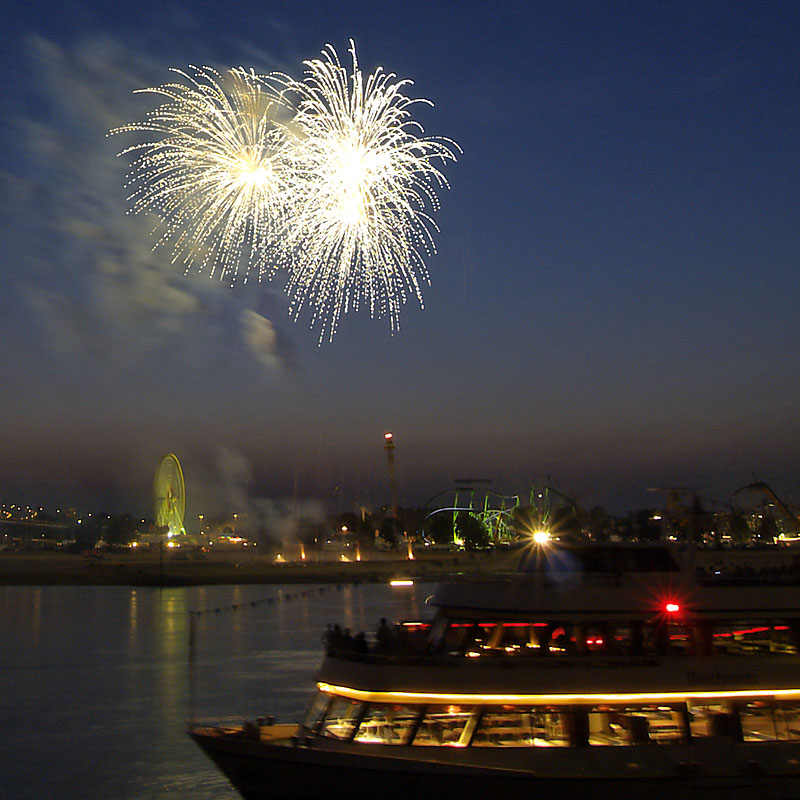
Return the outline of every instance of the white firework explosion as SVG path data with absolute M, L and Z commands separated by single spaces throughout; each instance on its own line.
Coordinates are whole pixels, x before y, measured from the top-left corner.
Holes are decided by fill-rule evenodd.
M 372 317 L 388 316 L 392 332 L 398 329 L 400 308 L 411 294 L 423 305 L 420 283 L 429 281 L 425 258 L 435 252 L 433 233 L 439 229 L 426 209 L 439 210 L 436 190 L 449 185 L 437 165 L 454 159 L 459 146 L 447 139 L 424 137 L 421 125 L 411 118 L 410 106 L 431 101 L 409 98 L 403 93 L 410 82 L 378 68 L 365 79 L 359 67 L 354 43 L 351 39 L 352 72 L 348 74 L 331 44 L 322 51 L 322 59 L 307 61 L 304 81 L 277 75 L 269 76 L 298 106 L 289 130 L 295 139 L 298 192 L 288 241 L 296 259 L 287 284 L 291 313 L 296 319 L 307 305 L 312 309 L 311 326 L 320 325 L 320 342 L 335 335 L 341 315 L 366 304 Z
M 146 115 L 145 121 L 115 128 L 110 134 L 141 132 L 161 134 L 158 138 L 126 148 L 119 155 L 133 157 L 126 185 L 133 188 L 130 213 L 154 212 L 160 219 L 154 231 L 159 237 L 156 246 L 171 244 L 173 262 L 183 262 L 186 272 L 193 266 L 234 282 L 244 262 L 246 279 L 251 269 L 256 267 L 259 277 L 289 263 L 285 232 L 295 182 L 292 150 L 284 136 L 285 127 L 279 123 L 279 114 L 289 115 L 280 96 L 253 74 L 243 69 L 231 69 L 222 74 L 209 67 L 190 67 L 191 73 L 173 69 L 188 83 L 174 83 L 138 90 L 164 96 L 167 100 Z
M 405 96 L 410 82 L 378 68 L 365 78 L 359 67 L 354 42 L 350 40 L 352 71 L 348 73 L 331 44 L 322 51 L 322 58 L 305 62 L 305 77 L 300 82 L 280 72 L 264 76 L 239 68 L 221 74 L 209 67 L 172 70 L 186 81 L 140 90 L 168 98 L 141 121 L 117 128 L 110 133 L 153 132 L 159 137 L 124 149 L 119 155 L 133 157 L 126 185 L 133 187 L 130 213 L 154 212 L 159 218 L 156 246 L 171 244 L 173 260 L 234 280 L 245 263 L 244 281 L 251 272 L 272 278 L 279 269 L 286 269 L 291 314 L 296 320 L 307 307 L 311 312 L 311 327 L 319 326 L 319 342 L 333 339 L 342 314 L 367 306 L 372 317 L 388 316 L 392 333 L 398 329 L 400 309 L 412 294 L 423 307 L 421 284 L 429 282 L 425 259 L 435 252 L 433 233 L 439 230 L 431 214 L 439 209 L 437 190 L 450 187 L 439 168 L 461 151 L 453 140 L 427 136 L 410 114 L 412 105 L 431 101 Z

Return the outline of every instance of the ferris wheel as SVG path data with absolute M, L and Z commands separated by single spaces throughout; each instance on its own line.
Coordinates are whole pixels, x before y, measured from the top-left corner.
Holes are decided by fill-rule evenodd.
M 162 458 L 155 473 L 154 482 L 154 497 L 155 519 L 156 526 L 161 529 L 166 529 L 168 539 L 185 533 L 183 522 L 185 510 L 185 486 L 183 474 L 179 461 L 175 454 L 169 453 Z

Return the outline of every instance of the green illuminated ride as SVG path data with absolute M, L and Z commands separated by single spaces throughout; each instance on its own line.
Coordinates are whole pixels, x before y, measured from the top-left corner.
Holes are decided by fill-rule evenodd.
M 573 528 L 579 514 L 577 503 L 571 498 L 550 486 L 546 485 L 532 485 L 529 491 L 529 505 L 520 512 L 519 520 L 524 528 L 528 528 L 531 532 L 542 531 L 554 536 L 567 533 Z
M 174 454 L 170 453 L 162 458 L 156 471 L 154 479 L 154 493 L 155 523 L 158 529 L 165 531 L 168 539 L 186 533 L 183 524 L 185 509 L 185 486 L 183 473 L 179 460 Z
M 463 546 L 465 542 L 459 531 L 459 515 L 467 514 L 475 519 L 485 530 L 489 540 L 494 543 L 514 540 L 515 536 L 510 524 L 512 510 L 519 505 L 519 497 L 515 495 L 503 495 L 486 488 L 487 480 L 466 480 L 455 488 L 438 493 L 426 503 L 426 519 L 429 524 L 437 515 L 446 515 L 451 526 L 452 533 L 448 534 L 456 546 Z
M 462 548 L 465 543 L 460 531 L 459 520 L 468 515 L 476 520 L 484 529 L 489 542 L 493 544 L 509 543 L 537 532 L 545 532 L 554 536 L 568 535 L 577 525 L 579 513 L 577 503 L 571 498 L 548 485 L 534 485 L 530 487 L 526 503 L 519 495 L 506 495 L 487 489 L 489 480 L 464 480 L 455 488 L 441 492 L 430 499 L 426 504 L 426 526 L 430 532 L 437 527 L 442 532 L 446 527 L 448 540 Z M 448 525 L 439 524 L 439 517 L 446 517 Z

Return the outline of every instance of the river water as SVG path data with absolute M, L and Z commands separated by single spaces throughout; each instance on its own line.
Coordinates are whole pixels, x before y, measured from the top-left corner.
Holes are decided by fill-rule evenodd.
M 328 623 L 336 622 L 355 631 L 374 632 L 379 618 L 417 618 L 431 616 L 424 603 L 433 588 L 430 584 L 399 588 L 378 584 L 310 586 L 223 586 L 168 589 L 112 587 L 0 587 L 0 796 L 2 800 L 97 798 L 128 800 L 175 798 L 233 800 L 239 796 L 184 732 L 188 717 L 251 717 L 273 714 L 278 721 L 295 721 L 302 717 L 322 654 L 322 636 Z M 194 644 L 189 646 L 190 611 L 204 611 L 194 616 Z

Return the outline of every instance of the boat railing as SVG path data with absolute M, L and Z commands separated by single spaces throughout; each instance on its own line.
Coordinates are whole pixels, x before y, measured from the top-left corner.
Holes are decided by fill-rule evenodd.
M 379 665 L 437 667 L 462 667 L 466 665 L 491 668 L 506 668 L 517 667 L 523 662 L 526 666 L 547 668 L 592 667 L 603 669 L 628 667 L 657 666 L 661 661 L 653 656 L 640 655 L 567 655 L 551 656 L 537 655 L 510 657 L 505 652 L 485 651 L 473 657 L 466 657 L 464 653 L 454 652 L 414 653 L 401 650 L 380 652 L 345 649 L 329 648 L 327 654 L 329 658 L 366 664 Z
M 262 741 L 291 738 L 296 732 L 298 727 L 297 723 L 280 723 L 276 724 L 273 716 L 261 716 L 254 719 L 239 717 L 192 718 L 187 723 L 187 729 L 189 733 L 201 733 L 205 735 Z
M 228 716 L 224 717 L 194 717 L 187 721 L 187 727 L 191 730 L 203 728 L 213 728 L 220 730 L 240 731 L 249 724 L 254 724 L 260 726 L 268 726 L 274 724 L 275 720 L 273 716 L 265 717 L 259 717 L 254 720 L 241 716 Z
M 789 574 L 781 574 L 774 572 L 747 574 L 749 573 L 725 572 L 716 572 L 712 570 L 698 571 L 695 576 L 698 583 L 703 586 L 716 587 L 762 587 L 795 586 L 800 585 L 800 576 Z

